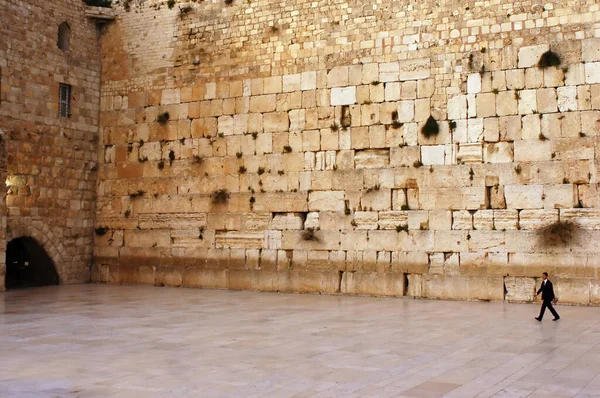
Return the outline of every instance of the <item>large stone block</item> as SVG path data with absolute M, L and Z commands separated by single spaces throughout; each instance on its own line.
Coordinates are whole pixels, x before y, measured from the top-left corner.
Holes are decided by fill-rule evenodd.
M 504 189 L 505 193 L 507 207 L 510 209 L 539 209 L 543 208 L 543 185 L 535 184 L 530 185 L 506 185 Z
M 518 68 L 528 68 L 533 67 L 537 65 L 541 57 L 545 52 L 549 50 L 549 45 L 545 44 L 542 45 L 528 46 L 520 48 L 518 54 Z
M 342 274 L 341 289 L 342 294 L 360 295 L 383 296 L 403 296 L 406 283 L 404 273 L 377 273 L 345 272 Z
M 314 191 L 309 193 L 308 207 L 310 211 L 343 211 L 345 208 L 345 202 L 344 204 L 345 195 L 343 191 Z
M 388 165 L 390 161 L 390 151 L 387 149 L 374 149 L 370 150 L 356 151 L 354 157 L 355 167 L 358 169 L 382 168 Z
M 340 88 L 331 88 L 331 106 L 347 105 L 351 105 L 356 103 L 356 86 Z
M 504 277 L 505 299 L 510 302 L 531 302 L 535 299 L 536 287 L 536 281 L 534 278 L 520 277 L 514 277 L 508 276 Z
M 593 62 L 600 61 L 600 38 L 591 38 L 589 39 L 582 40 L 582 62 Z
M 430 77 L 431 72 L 430 59 L 428 58 L 423 58 L 419 59 L 415 59 L 403 60 L 399 61 L 399 81 L 415 80 L 426 79 Z
M 288 131 L 289 127 L 289 116 L 287 112 L 274 112 L 270 113 L 263 114 L 263 128 L 266 133 L 283 132 Z

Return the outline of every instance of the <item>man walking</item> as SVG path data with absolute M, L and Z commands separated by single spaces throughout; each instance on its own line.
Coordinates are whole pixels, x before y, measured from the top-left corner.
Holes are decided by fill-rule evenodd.
M 553 307 L 552 303 L 556 301 L 554 292 L 552 282 L 548 280 L 548 273 L 544 272 L 542 275 L 543 279 L 542 284 L 536 295 L 542 294 L 542 304 L 539 316 L 534 319 L 541 322 L 546 308 L 547 307 L 553 315 L 554 317 L 553 321 L 557 321 L 561 318 Z

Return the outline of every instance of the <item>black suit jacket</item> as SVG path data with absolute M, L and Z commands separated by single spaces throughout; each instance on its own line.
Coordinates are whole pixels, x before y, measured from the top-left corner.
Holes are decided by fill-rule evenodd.
M 555 295 L 553 290 L 553 286 L 551 282 L 547 279 L 545 284 L 544 286 L 544 282 L 542 282 L 542 286 L 540 288 L 537 292 L 538 296 L 541 292 L 542 294 L 542 300 L 547 301 L 551 301 L 555 299 Z

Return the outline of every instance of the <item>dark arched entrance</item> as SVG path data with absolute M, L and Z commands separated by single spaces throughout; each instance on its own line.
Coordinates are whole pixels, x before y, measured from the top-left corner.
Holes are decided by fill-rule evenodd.
M 23 237 L 15 239 L 8 243 L 6 253 L 6 289 L 12 289 L 51 285 L 56 285 L 60 282 L 55 268 L 52 260 L 45 251 L 43 247 L 34 239 L 27 237 Z

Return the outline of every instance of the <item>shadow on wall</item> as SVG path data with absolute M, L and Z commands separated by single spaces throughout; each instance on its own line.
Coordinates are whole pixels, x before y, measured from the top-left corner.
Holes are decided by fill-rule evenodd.
M 6 254 L 6 289 L 13 289 L 53 285 L 59 285 L 59 278 L 52 260 L 41 245 L 35 239 L 27 237 L 24 237 L 15 239 L 8 243 Z

